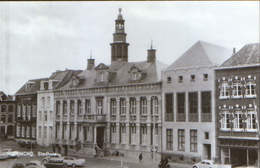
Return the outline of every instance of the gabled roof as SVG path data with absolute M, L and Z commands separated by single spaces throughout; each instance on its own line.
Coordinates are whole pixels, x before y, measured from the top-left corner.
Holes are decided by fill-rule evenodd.
M 166 71 L 171 70 L 196 67 L 207 66 L 218 66 L 223 63 L 226 59 L 230 57 L 232 53 L 232 50 L 227 49 L 221 46 L 202 41 L 198 41 L 183 54 L 172 64 L 168 67 Z
M 243 47 L 236 53 L 222 64 L 221 67 L 233 67 L 240 66 L 255 65 L 259 64 L 260 66 L 260 43 L 251 43 L 253 44 L 248 44 Z
M 38 79 L 29 80 L 14 94 L 17 95 L 29 94 L 33 94 L 37 93 L 38 90 L 39 92 L 40 88 L 40 82 L 43 80 L 48 80 L 48 78 L 42 78 Z M 29 86 L 26 84 L 31 84 L 31 87 L 27 87 Z
M 106 71 L 108 76 L 108 81 L 97 85 L 96 79 L 97 77 L 97 71 L 99 71 L 95 68 L 88 70 L 87 69 L 83 71 L 77 75 L 79 77 L 80 81 L 79 85 L 76 86 L 76 88 L 88 88 L 101 87 L 108 86 L 127 85 L 132 83 L 129 80 L 129 75 L 130 69 L 134 67 L 138 68 L 141 72 L 145 74 L 145 78 L 135 83 L 153 83 L 160 82 L 161 80 L 161 73 L 166 67 L 166 65 L 161 63 L 158 61 L 151 63 L 146 61 L 142 61 L 140 62 L 114 62 L 110 65 L 105 67 L 107 67 Z M 59 89 L 70 89 L 71 87 L 71 82 L 69 82 Z

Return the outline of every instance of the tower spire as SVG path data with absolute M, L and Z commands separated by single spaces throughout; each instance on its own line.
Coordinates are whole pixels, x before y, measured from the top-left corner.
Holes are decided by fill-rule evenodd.
M 111 60 L 112 62 L 117 61 L 121 61 L 128 62 L 128 47 L 129 43 L 126 42 L 126 37 L 125 28 L 125 24 L 124 26 L 125 21 L 123 18 L 122 13 L 121 15 L 122 10 L 123 9 L 119 8 L 119 13 L 117 18 L 115 21 L 115 32 L 113 35 L 113 43 L 109 44 L 111 45 Z

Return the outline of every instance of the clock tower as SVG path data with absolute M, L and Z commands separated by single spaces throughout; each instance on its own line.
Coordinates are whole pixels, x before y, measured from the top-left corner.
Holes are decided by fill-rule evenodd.
M 124 23 L 125 21 L 123 18 L 122 13 L 121 15 L 122 10 L 123 9 L 119 8 L 119 13 L 117 18 L 115 21 L 115 32 L 113 35 L 113 43 L 109 44 L 111 45 L 111 61 L 114 62 L 118 61 L 121 62 L 128 62 L 128 47 L 129 43 L 126 42 L 126 38 L 125 27 Z

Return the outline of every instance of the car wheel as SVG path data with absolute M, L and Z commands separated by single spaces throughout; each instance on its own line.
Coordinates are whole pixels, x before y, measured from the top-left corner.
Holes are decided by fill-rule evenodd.
M 74 164 L 72 164 L 72 168 L 76 168 L 76 165 Z
M 68 168 L 68 165 L 65 163 L 63 166 L 63 168 Z
M 42 163 L 44 166 L 47 162 L 47 160 L 45 158 L 43 161 L 42 159 Z
M 197 166 L 193 166 L 193 168 L 199 168 Z

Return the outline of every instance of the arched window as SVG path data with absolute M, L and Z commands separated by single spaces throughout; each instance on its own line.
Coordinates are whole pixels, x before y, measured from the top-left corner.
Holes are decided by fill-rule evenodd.
M 136 100 L 133 96 L 131 99 L 130 97 L 130 114 L 136 114 Z
M 154 113 L 155 115 L 158 114 L 158 100 L 157 96 L 153 96 L 151 99 L 151 112 L 152 116 Z
M 140 111 L 141 109 L 140 114 L 142 115 L 146 115 L 147 113 L 147 101 L 146 97 L 141 97 L 140 104 Z

